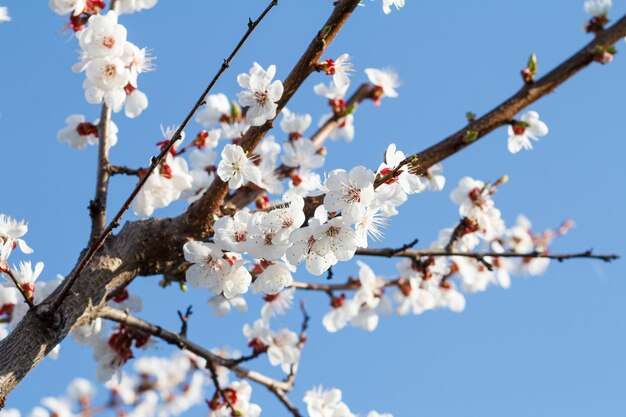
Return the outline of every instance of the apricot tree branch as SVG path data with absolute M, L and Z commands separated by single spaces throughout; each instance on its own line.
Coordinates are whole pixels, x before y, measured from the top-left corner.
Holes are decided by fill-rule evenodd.
M 107 207 L 108 186 L 110 175 L 109 166 L 110 126 L 112 114 L 111 108 L 106 104 L 103 103 L 99 122 L 97 127 L 98 135 L 98 152 L 97 171 L 95 191 L 95 198 L 89 203 L 89 208 L 92 224 L 89 242 L 92 243 L 105 229 L 106 225 Z
M 119 175 L 138 176 L 142 176 L 146 172 L 145 168 L 137 168 L 139 169 L 130 168 L 126 166 L 122 166 L 110 165 L 108 170 L 110 175 Z
M 404 160 L 391 172 L 378 178 L 375 185 L 379 186 L 399 174 L 404 166 L 409 165 L 412 172 L 424 175 L 431 166 L 458 152 L 499 127 L 506 125 L 520 111 L 551 92 L 579 71 L 593 62 L 598 50 L 603 50 L 621 40 L 626 34 L 626 16 L 623 17 L 610 27 L 598 33 L 596 37 L 584 47 L 543 77 L 530 84 L 525 84 L 517 93 L 485 115 L 472 121 L 465 127 L 438 143 L 418 153 L 409 156 Z
M 506 252 L 502 253 L 494 252 L 467 252 L 433 249 L 411 249 L 398 251 L 391 248 L 373 249 L 367 248 L 357 250 L 356 254 L 364 256 L 378 256 L 389 257 L 389 253 L 396 251 L 392 256 L 399 257 L 415 258 L 426 257 L 440 257 L 453 256 L 468 257 L 478 259 L 488 257 L 519 258 L 544 258 L 556 260 L 560 262 L 572 259 L 595 259 L 609 262 L 619 259 L 619 256 L 615 254 L 604 254 L 602 255 L 594 254 L 592 250 L 577 253 L 565 254 L 555 254 L 535 252 L 525 253 Z
M 504 253 L 490 252 L 463 252 L 434 249 L 399 250 L 396 248 L 383 248 L 379 249 L 361 249 L 357 250 L 356 254 L 366 256 L 389 257 L 404 257 L 414 259 L 418 259 L 424 257 L 447 257 L 454 256 L 474 258 L 480 262 L 488 262 L 486 258 L 504 257 L 507 258 L 544 258 L 556 260 L 560 262 L 572 259 L 595 259 L 609 262 L 619 259 L 618 255 L 611 254 L 607 255 L 600 255 L 594 254 L 592 250 L 578 253 L 564 254 L 548 254 L 536 252 L 526 253 L 518 253 L 508 252 Z M 360 287 L 360 281 L 351 279 L 346 282 L 337 284 L 318 284 L 295 281 L 290 286 L 302 290 L 318 291 L 330 293 L 334 291 L 347 291 L 358 290 Z M 399 279 L 385 281 L 384 286 L 386 287 L 398 285 Z

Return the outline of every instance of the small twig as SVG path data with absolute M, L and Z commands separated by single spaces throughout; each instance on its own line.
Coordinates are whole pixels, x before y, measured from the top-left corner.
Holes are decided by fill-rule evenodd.
M 330 267 L 329 268 L 327 274 L 327 280 L 332 280 L 332 279 L 334 276 L 334 274 L 332 266 Z
M 97 174 L 94 199 L 90 202 L 89 206 L 90 216 L 92 221 L 91 232 L 89 242 L 93 242 L 104 230 L 106 225 L 107 208 L 108 186 L 110 174 L 109 173 L 109 135 L 112 112 L 108 105 L 103 103 L 101 113 L 100 120 L 97 127 L 98 133 L 98 149 Z
M 283 390 L 277 388 L 273 388 L 267 387 L 279 400 L 287 409 L 294 417 L 302 417 L 302 415 L 298 409 L 292 404 Z
M 285 382 L 289 387 L 293 387 L 298 370 L 302 352 L 307 340 L 307 332 L 309 325 L 310 317 L 306 309 L 306 305 L 304 300 L 300 300 L 300 309 L 303 316 L 297 349 L 300 351 L 300 357 L 291 367 L 290 372 L 283 382 Z
M 475 258 L 477 259 L 487 257 L 524 258 L 545 258 L 559 261 L 582 258 L 591 259 L 596 259 L 608 262 L 619 259 L 619 255 L 613 254 L 594 254 L 590 249 L 584 252 L 567 254 L 553 254 L 536 252 L 526 253 L 506 252 L 502 253 L 496 252 L 471 252 L 451 251 L 439 249 L 415 249 L 411 250 L 407 250 L 396 253 L 396 257 L 418 258 L 421 257 L 444 257 L 455 256 Z M 356 251 L 356 255 L 371 256 L 377 256 L 388 257 L 388 252 L 392 249 L 386 248 L 378 249 L 364 248 Z
M 609 262 L 619 259 L 618 255 L 611 254 L 607 255 L 599 255 L 595 254 L 590 250 L 580 253 L 566 254 L 549 254 L 536 252 L 528 253 L 517 253 L 509 252 L 505 253 L 491 252 L 458 252 L 434 249 L 425 249 L 421 250 L 406 250 L 395 255 L 397 257 L 404 257 L 412 259 L 418 259 L 422 257 L 445 257 L 456 256 L 473 258 L 482 263 L 488 270 L 493 270 L 493 265 L 486 260 L 487 257 L 520 258 L 524 259 L 533 258 L 543 258 L 555 260 L 561 262 L 571 259 L 595 259 Z M 334 291 L 355 291 L 360 289 L 360 281 L 348 280 L 347 282 L 336 284 L 318 284 L 294 281 L 290 286 L 298 289 L 312 291 L 319 291 L 327 293 L 332 300 Z M 358 249 L 356 255 L 370 256 L 389 257 L 388 253 L 394 249 L 384 248 L 382 249 Z M 391 280 L 385 281 L 384 286 L 389 287 L 399 285 L 400 279 Z
M 167 145 L 162 150 L 158 156 L 152 157 L 150 166 L 147 169 L 145 175 L 140 180 L 108 226 L 102 232 L 97 239 L 95 239 L 77 266 L 65 281 L 61 290 L 52 305 L 52 309 L 56 310 L 67 296 L 72 286 L 78 277 L 92 259 L 97 251 L 102 247 L 106 239 L 110 236 L 114 229 L 118 227 L 123 216 L 130 207 L 132 203 L 150 176 L 159 165 L 165 158 L 171 149 L 182 136 L 183 131 L 199 108 L 205 103 L 205 99 L 208 94 L 221 76 L 229 66 L 231 61 L 239 51 L 254 29 L 278 2 L 274 0 L 270 3 L 253 24 L 248 26 L 247 30 L 227 59 L 225 59 L 217 72 L 178 128 Z
M 477 256 L 475 259 L 487 268 L 487 270 L 492 271 L 494 270 L 493 264 L 487 261 L 486 260 L 485 258 L 481 256 Z
M 397 254 L 409 249 L 413 248 L 418 242 L 419 241 L 417 238 L 412 241 L 408 243 L 403 245 L 399 248 L 396 249 L 392 251 L 390 257 L 396 256 Z
M 13 283 L 16 287 L 31 310 L 35 311 L 35 306 L 32 300 L 28 295 L 11 270 L 7 268 L 7 269 L 3 271 L 6 275 L 8 275 Z
M 133 316 L 127 312 L 105 306 L 92 313 L 94 317 L 99 317 L 129 326 L 142 331 L 158 338 L 170 344 L 189 351 L 208 361 L 211 360 L 216 365 L 224 366 L 234 372 L 239 378 L 245 378 L 265 386 L 288 391 L 289 387 L 282 382 L 255 371 L 247 369 L 235 364 L 230 360 L 215 354 L 184 337 L 153 324 Z
M 238 357 L 240 358 L 233 359 L 229 359 L 229 364 L 236 365 L 247 362 L 256 358 L 260 356 L 266 352 L 260 351 L 256 351 L 249 355 Z
M 145 168 L 139 168 L 135 169 L 124 166 L 119 166 L 109 165 L 108 170 L 110 175 L 120 175 L 137 176 L 141 176 L 145 174 L 146 170 Z
M 445 246 L 445 250 L 449 252 L 453 250 L 454 244 L 464 236 L 468 230 L 468 222 L 470 221 L 467 217 L 463 217 L 459 222 L 451 234 L 449 241 Z
M 183 314 L 180 310 L 177 310 L 177 313 L 181 322 L 181 329 L 179 333 L 180 336 L 185 337 L 187 336 L 188 324 L 190 317 L 192 314 L 192 307 L 193 306 L 189 305 L 186 310 L 187 311 Z
M 218 377 L 214 361 L 211 359 L 207 359 L 207 363 L 206 366 L 210 373 L 211 379 L 215 387 L 216 393 L 219 393 L 223 400 L 234 415 L 235 415 L 235 409 L 232 404 L 230 398 L 224 391 L 219 382 L 219 377 Z

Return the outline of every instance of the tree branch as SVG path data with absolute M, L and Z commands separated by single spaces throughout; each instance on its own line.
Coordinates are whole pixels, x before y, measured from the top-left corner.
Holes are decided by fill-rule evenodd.
M 32 297 L 29 297 L 25 290 L 22 286 L 18 281 L 12 271 L 8 268 L 7 269 L 2 271 L 9 276 L 11 280 L 20 293 L 24 300 L 27 304 L 28 305 L 30 310 L 35 310 L 35 305 L 33 304 Z
M 433 249 L 403 250 L 399 250 L 395 248 L 382 248 L 380 249 L 361 249 L 357 250 L 356 254 L 365 256 L 390 257 L 404 257 L 412 259 L 418 259 L 424 257 L 447 257 L 454 256 L 474 258 L 480 262 L 490 264 L 484 259 L 489 257 L 518 258 L 544 258 L 556 260 L 560 262 L 572 259 L 595 259 L 610 262 L 614 260 L 619 259 L 619 255 L 599 255 L 595 254 L 590 250 L 584 252 L 568 254 L 546 254 L 535 252 L 522 254 L 510 252 L 505 253 L 489 252 L 461 252 Z M 344 283 L 336 284 L 318 284 L 294 281 L 290 286 L 301 290 L 305 290 L 326 292 L 330 294 L 334 291 L 345 291 L 358 290 L 360 287 L 360 281 L 351 279 Z M 399 279 L 385 281 L 384 286 L 387 287 L 398 285 Z
M 170 344 L 189 351 L 213 363 L 227 368 L 234 372 L 239 378 L 245 378 L 265 386 L 271 389 L 279 389 L 285 391 L 289 391 L 290 387 L 282 382 L 252 370 L 247 369 L 235 364 L 234 360 L 226 359 L 213 353 L 189 340 L 185 337 L 133 316 L 126 312 L 105 306 L 92 313 L 92 317 L 99 317 L 110 320 L 135 328 L 158 338 Z
M 130 168 L 126 166 L 118 166 L 110 165 L 108 170 L 110 175 L 114 176 L 115 175 L 141 176 L 145 174 L 146 170 L 145 168 L 140 168 L 136 169 Z
M 528 253 L 523 253 L 507 252 L 503 253 L 493 252 L 464 252 L 448 250 L 430 249 L 406 250 L 397 251 L 396 249 L 386 248 L 381 249 L 358 249 L 356 255 L 369 256 L 390 257 L 390 253 L 396 252 L 391 256 L 409 258 L 453 256 L 468 257 L 478 259 L 486 257 L 521 258 L 544 258 L 556 260 L 561 262 L 565 260 L 574 259 L 595 259 L 609 262 L 619 259 L 619 256 L 615 254 L 605 254 L 601 255 L 595 254 L 590 250 L 584 252 L 567 254 L 554 254 L 534 252 Z
M 294 406 L 288 398 L 284 391 L 278 388 L 273 388 L 267 387 L 279 400 L 287 409 L 294 417 L 302 417 L 302 415 L 298 409 Z
M 546 95 L 553 92 L 559 86 L 579 71 L 593 62 L 597 49 L 609 47 L 624 37 L 626 33 L 626 16 L 624 16 L 612 26 L 599 33 L 591 42 L 543 77 L 530 84 L 526 84 L 513 96 L 482 117 L 474 120 L 462 129 L 436 144 L 420 152 L 408 157 L 393 171 L 377 179 L 375 186 L 380 185 L 399 174 L 403 166 L 409 165 L 412 172 L 423 175 L 433 165 L 458 152 L 499 127 L 504 126 L 522 110 Z
M 106 226 L 107 206 L 108 186 L 110 174 L 109 171 L 109 134 L 112 111 L 108 105 L 103 104 L 99 123 L 97 128 L 98 132 L 98 153 L 97 172 L 95 192 L 95 196 L 89 205 L 90 216 L 92 221 L 91 232 L 89 242 L 92 243 L 104 231 Z

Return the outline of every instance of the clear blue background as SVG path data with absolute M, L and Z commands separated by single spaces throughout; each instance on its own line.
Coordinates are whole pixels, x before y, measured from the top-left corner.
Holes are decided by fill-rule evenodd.
M 383 320 L 373 335 L 351 327 L 331 336 L 320 324 L 328 302 L 323 294 L 306 295 L 313 321 L 293 399 L 303 412 L 302 394 L 316 384 L 340 387 L 351 410 L 364 416 L 371 408 L 401 416 L 624 416 L 626 402 L 625 317 L 626 271 L 623 260 L 610 264 L 581 260 L 551 265 L 544 277 L 514 279 L 512 288 L 467 296 L 467 310 L 460 315 L 442 311 Z M 399 98 L 385 100 L 379 109 L 366 102 L 358 111 L 355 143 L 330 143 L 326 167 L 377 166 L 389 141 L 407 152 L 419 151 L 462 127 L 466 110 L 481 115 L 513 94 L 521 85 L 519 73 L 531 51 L 537 53 L 542 75 L 591 40 L 581 29 L 585 18 L 581 1 L 557 0 L 408 1 L 404 10 L 384 16 L 378 0 L 360 6 L 328 51 L 328 58 L 349 51 L 357 68 L 353 88 L 364 80 L 363 68 L 392 66 L 403 80 Z M 510 226 L 519 212 L 528 215 L 537 229 L 558 226 L 565 218 L 574 218 L 578 227 L 553 245 L 553 252 L 588 250 L 624 253 L 624 180 L 626 63 L 621 53 L 610 66 L 591 65 L 533 107 L 549 125 L 550 133 L 533 151 L 512 155 L 506 151 L 506 130 L 500 129 L 445 162 L 446 191 L 413 197 L 393 220 L 384 244 L 396 246 L 418 237 L 425 245 L 435 239 L 440 228 L 453 225 L 459 215 L 447 195 L 464 174 L 489 181 L 507 173 L 512 178 L 495 199 Z M 54 15 L 43 2 L 4 0 L 14 20 L 0 26 L 0 151 L 3 176 L 0 211 L 29 221 L 28 241 L 36 250 L 32 259 L 46 262 L 45 279 L 70 270 L 87 239 L 89 223 L 86 207 L 93 194 L 96 147 L 79 152 L 58 144 L 54 137 L 70 113 L 82 113 L 92 120 L 98 117 L 100 107 L 85 104 L 81 85 L 85 75 L 70 72 L 78 47 L 70 33 L 60 30 L 66 19 Z M 116 115 L 121 141 L 112 151 L 113 162 L 133 166 L 146 165 L 160 137 L 159 124 L 178 124 L 245 29 L 246 18 L 256 16 L 268 2 L 259 0 L 217 1 L 161 1 L 154 9 L 122 18 L 134 43 L 154 49 L 159 70 L 140 77 L 141 88 L 149 95 L 150 107 L 138 120 Z M 237 57 L 216 88 L 232 97 L 238 90 L 234 77 L 257 61 L 264 66 L 276 64 L 283 79 L 332 10 L 332 0 L 281 0 Z M 257 314 L 236 314 L 224 320 L 213 319 L 205 302 L 209 294 L 199 291 L 183 294 L 175 288 L 159 289 L 157 277 L 141 277 L 131 287 L 143 295 L 147 305 L 141 316 L 172 328 L 178 327 L 175 311 L 193 303 L 195 309 L 189 337 L 208 346 L 226 345 L 245 350 L 241 326 Z M 9 397 L 8 406 L 28 411 L 44 396 L 62 394 L 68 382 L 76 376 L 93 376 L 92 351 L 64 342 L 59 361 L 44 361 Z M 314 97 L 311 86 L 327 79 L 314 74 L 288 106 L 296 112 L 311 112 L 316 118 L 327 110 L 324 100 Z M 286 415 L 286 411 L 261 387 L 252 395 L 264 408 L 263 416 Z M 111 208 L 117 208 L 133 186 L 133 179 L 114 178 L 111 188 Z M 394 276 L 394 261 L 380 260 L 370 263 L 380 275 Z M 336 270 L 337 281 L 357 272 L 354 263 Z M 617 1 L 611 16 L 616 20 L 626 11 L 625 2 Z M 161 216 L 179 213 L 185 205 L 179 204 L 156 214 Z M 281 323 L 298 327 L 299 315 L 296 311 Z M 168 354 L 171 349 L 161 343 L 155 353 Z M 258 311 L 259 302 L 250 296 L 251 311 Z M 260 359 L 259 366 L 269 372 L 277 372 Z M 193 124 L 187 135 L 194 135 L 199 127 Z M 203 415 L 205 408 L 187 414 Z

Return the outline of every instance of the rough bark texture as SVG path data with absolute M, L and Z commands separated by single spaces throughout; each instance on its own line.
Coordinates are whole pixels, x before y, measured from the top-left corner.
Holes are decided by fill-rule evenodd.
M 211 235 L 213 214 L 217 214 L 228 189 L 227 185 L 217 179 L 201 199 L 194 204 L 182 215 L 175 218 L 145 220 L 127 223 L 119 234 L 110 238 L 80 275 L 68 297 L 64 299 L 57 312 L 51 315 L 46 305 L 40 306 L 36 312 L 29 312 L 16 328 L 0 344 L 0 407 L 4 406 L 7 396 L 40 361 L 77 326 L 83 324 L 89 320 L 91 310 L 102 305 L 110 291 L 125 285 L 135 277 L 170 273 L 173 268 L 180 266 L 182 259 L 182 245 L 189 240 L 203 240 Z M 328 20 L 322 27 L 284 82 L 285 91 L 279 103 L 279 110 L 283 108 L 314 69 L 324 51 L 342 27 L 358 4 L 360 0 L 343 0 L 337 4 Z M 273 121 L 268 121 L 264 126 L 250 128 L 240 144 L 248 151 L 252 151 L 272 126 Z M 58 290 L 47 299 L 48 303 L 56 297 Z

